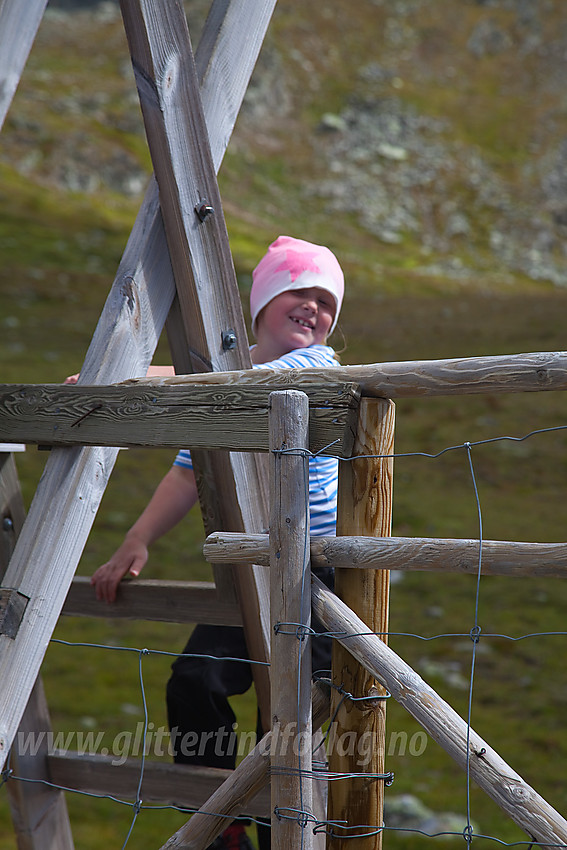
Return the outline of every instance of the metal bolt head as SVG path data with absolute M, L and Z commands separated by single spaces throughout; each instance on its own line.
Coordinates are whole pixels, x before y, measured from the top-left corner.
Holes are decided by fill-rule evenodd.
M 229 329 L 222 332 L 222 344 L 223 350 L 231 350 L 235 348 L 237 344 L 237 339 L 234 329 Z
M 205 200 L 201 200 L 195 207 L 195 211 L 198 217 L 201 222 L 205 221 L 206 218 L 214 213 L 214 208 Z
M 5 531 L 11 531 L 13 528 L 13 523 L 12 519 L 8 516 L 7 516 L 3 518 L 2 523 L 2 529 Z

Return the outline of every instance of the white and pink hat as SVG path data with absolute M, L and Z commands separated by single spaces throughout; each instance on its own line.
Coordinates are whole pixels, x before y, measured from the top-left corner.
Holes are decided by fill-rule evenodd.
M 274 298 L 285 291 L 317 287 L 325 290 L 333 296 L 335 303 L 335 314 L 330 333 L 334 328 L 337 322 L 344 294 L 344 274 L 334 254 L 326 247 L 288 236 L 279 236 L 269 247 L 268 251 L 253 271 L 253 280 L 250 296 L 250 304 L 252 323 L 252 332 L 256 334 L 256 320 L 261 310 Z

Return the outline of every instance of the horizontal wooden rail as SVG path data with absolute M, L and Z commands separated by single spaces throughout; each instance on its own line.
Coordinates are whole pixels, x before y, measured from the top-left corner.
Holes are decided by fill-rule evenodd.
M 304 387 L 319 382 L 353 382 L 359 385 L 363 396 L 393 398 L 471 394 L 567 390 L 567 351 L 559 351 L 424 361 L 406 361 L 361 365 L 283 370 L 278 372 L 266 369 L 259 369 L 236 372 L 220 372 L 213 375 L 190 375 L 167 378 L 135 379 L 139 383 L 158 385 L 228 384 L 241 386 L 247 384 L 270 384 L 272 389 L 294 388 L 307 391 Z
M 135 447 L 183 447 L 245 451 L 268 451 L 268 417 L 270 388 L 266 384 L 239 387 L 173 386 L 146 386 L 128 382 L 120 385 L 89 387 L 74 385 L 0 385 L 0 441 L 65 446 L 77 445 Z M 331 443 L 333 453 L 347 456 L 351 453 L 359 394 L 355 384 L 334 382 L 302 387 L 310 399 L 309 448 L 316 453 Z
M 200 623 L 218 625 L 242 625 L 241 613 L 237 604 L 225 602 L 219 598 L 214 583 L 147 580 L 130 580 L 121 582 L 115 603 L 107 604 L 97 600 L 89 578 L 77 575 L 73 581 L 61 613 L 71 616 L 151 620 L 175 623 Z
M 129 757 L 122 764 L 120 756 L 55 752 L 47 756 L 49 774 L 53 783 L 66 789 L 74 789 L 89 793 L 108 795 L 135 802 L 141 771 L 141 760 Z M 233 771 L 229 770 L 145 760 L 144 775 L 140 796 L 143 801 L 194 809 L 198 809 L 225 781 L 233 776 Z M 270 817 L 270 797 L 269 788 L 259 788 L 257 796 L 247 804 L 246 814 L 257 817 Z
M 478 572 L 480 550 L 479 541 L 467 539 L 389 538 L 355 537 L 344 536 L 340 537 L 311 537 L 311 567 L 360 568 L 408 571 L 413 570 L 474 574 Z M 529 543 L 485 540 L 482 544 L 482 574 L 512 576 L 567 577 L 567 543 Z M 234 533 L 215 532 L 207 537 L 203 549 L 204 557 L 211 563 L 252 563 L 269 566 L 269 535 L 241 535 Z

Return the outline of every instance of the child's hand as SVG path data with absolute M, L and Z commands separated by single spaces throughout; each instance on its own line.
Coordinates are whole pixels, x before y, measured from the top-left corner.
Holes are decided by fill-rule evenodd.
M 64 384 L 76 384 L 78 380 L 80 373 L 78 373 L 73 375 L 69 376 L 65 379 Z
M 148 559 L 148 550 L 146 545 L 139 539 L 135 537 L 126 537 L 123 543 L 107 563 L 98 568 L 91 578 L 91 583 L 95 588 L 97 599 L 109 603 L 115 602 L 116 592 L 122 578 L 128 574 L 133 577 L 138 576 Z

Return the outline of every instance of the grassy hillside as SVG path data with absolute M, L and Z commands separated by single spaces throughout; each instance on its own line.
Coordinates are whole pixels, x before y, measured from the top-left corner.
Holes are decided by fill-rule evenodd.
M 220 177 L 230 237 L 244 300 L 254 265 L 270 240 L 283 231 L 325 242 L 335 249 L 347 272 L 347 297 L 341 320 L 345 363 L 501 354 L 565 348 L 566 281 L 564 160 L 567 123 L 563 86 L 567 40 L 567 8 L 561 0 L 375 0 L 354 4 L 339 0 L 318 4 L 281 0 Z M 0 138 L 0 368 L 3 382 L 60 380 L 80 366 L 130 230 L 150 168 L 123 33 L 114 3 L 71 12 L 50 6 Z M 563 813 L 567 813 L 564 636 L 515 641 L 482 637 L 474 676 L 473 725 L 526 780 Z M 551 542 L 565 540 L 566 436 L 560 430 L 519 443 L 497 442 L 472 449 L 485 538 Z M 461 712 L 466 712 L 472 643 L 464 636 L 425 641 L 410 635 L 466 634 L 475 622 L 475 583 L 470 578 L 412 574 L 392 587 L 391 645 Z M 55 730 L 105 730 L 105 744 L 143 719 L 137 654 L 52 644 L 46 658 L 44 676 Z M 567 424 L 563 393 L 401 401 L 397 406 L 397 452 L 437 452 L 444 447 Z M 461 449 L 438 458 L 400 457 L 395 462 L 394 534 L 410 536 L 479 537 L 478 511 L 466 455 Z M 78 571 L 88 576 L 115 548 L 172 459 L 169 451 L 122 451 Z M 478 617 L 484 633 L 512 636 L 563 629 L 567 589 L 562 581 L 481 579 Z M 396 772 L 390 795 L 413 793 L 435 812 L 458 811 L 465 826 L 466 787 L 462 774 L 430 740 L 423 755 L 392 753 L 386 766 Z M 59 624 L 56 636 L 69 641 L 179 651 L 186 637 L 184 628 L 68 619 Z M 114 803 L 68 795 L 77 849 L 122 847 L 132 812 Z M 149 577 L 207 578 L 200 519 L 195 515 L 154 548 Z M 471 790 L 471 815 L 479 832 L 509 842 L 525 838 L 479 790 Z M 153 655 L 143 661 L 144 685 L 153 728 L 165 725 L 163 693 L 170 657 Z M 141 848 L 159 847 L 185 818 L 172 812 L 142 813 L 130 843 Z M 46 457 L 32 448 L 17 459 L 26 502 L 30 502 Z M 14 850 L 4 787 L 0 792 L 0 850 Z M 418 728 L 398 707 L 389 704 L 389 733 Z M 387 836 L 388 845 L 405 848 L 435 842 L 403 834 Z M 195 42 L 207 3 L 186 4 Z M 254 704 L 250 697 L 237 701 L 241 729 L 253 724 Z M 157 359 L 169 357 L 163 343 Z

